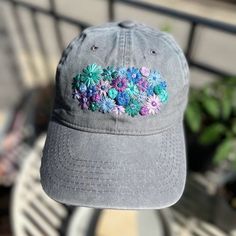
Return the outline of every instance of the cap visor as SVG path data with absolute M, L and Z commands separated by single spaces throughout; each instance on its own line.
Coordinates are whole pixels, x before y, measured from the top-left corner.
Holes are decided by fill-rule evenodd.
M 85 132 L 73 129 L 55 121 L 51 121 L 49 127 L 41 165 L 41 183 L 46 193 L 52 198 L 60 202 L 71 205 L 83 206 L 100 208 L 137 209 L 158 209 L 170 206 L 179 200 L 183 192 L 186 176 L 186 166 L 185 147 L 182 121 L 160 133 L 154 135 L 140 136 L 133 136 L 117 135 Z

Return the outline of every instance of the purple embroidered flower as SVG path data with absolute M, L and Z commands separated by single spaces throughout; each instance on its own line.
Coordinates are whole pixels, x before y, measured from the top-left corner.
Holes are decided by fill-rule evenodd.
M 100 95 L 97 93 L 93 95 L 91 99 L 92 101 L 97 102 L 101 100 L 101 95 Z
M 140 91 L 141 90 L 142 92 L 146 91 L 146 90 L 148 86 L 148 82 L 145 78 L 141 78 L 141 79 L 138 83 L 137 85 Z
M 141 74 L 137 68 L 132 67 L 131 69 L 130 67 L 127 71 L 127 77 L 129 81 L 134 83 L 138 83 L 138 82 L 141 78 L 142 77 Z
M 117 105 L 113 108 L 113 112 L 118 115 L 120 115 L 124 113 L 125 113 L 125 108 L 122 106 Z
M 130 97 L 128 93 L 124 92 L 119 92 L 116 98 L 117 104 L 123 106 L 127 106 L 130 100 Z
M 145 116 L 149 114 L 149 110 L 147 106 L 143 106 L 142 108 L 141 106 L 140 114 L 143 116 Z
M 110 88 L 111 88 L 111 86 L 109 82 L 109 81 L 100 80 L 99 84 L 97 85 L 98 93 L 101 95 L 105 96 Z
M 115 101 L 114 100 L 107 97 L 103 97 L 100 102 L 99 104 L 100 106 L 100 110 L 104 113 L 111 112 L 113 109 L 115 105 Z
M 151 72 L 148 78 L 148 80 L 151 86 L 153 86 L 153 87 L 157 85 L 161 80 L 161 76 L 159 72 L 155 71 Z
M 89 105 L 89 102 L 87 97 L 85 96 L 81 96 L 80 101 L 80 105 L 82 109 L 88 109 Z
M 147 107 L 149 110 L 149 114 L 155 114 L 159 112 L 161 106 L 161 102 L 158 97 L 159 96 L 154 95 L 150 97 L 147 100 Z
M 124 91 L 127 87 L 127 82 L 126 78 L 118 77 L 116 78 L 118 79 L 113 80 L 113 83 L 112 84 L 115 89 L 120 92 Z
M 140 72 L 144 77 L 148 77 L 150 73 L 150 70 L 146 67 L 141 67 Z

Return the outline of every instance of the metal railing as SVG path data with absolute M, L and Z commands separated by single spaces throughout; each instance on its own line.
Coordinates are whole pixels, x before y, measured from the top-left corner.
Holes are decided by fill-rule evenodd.
M 107 0 L 108 4 L 108 20 L 113 22 L 116 18 L 116 4 L 122 4 L 146 11 L 170 17 L 190 24 L 190 29 L 188 34 L 187 45 L 185 53 L 190 66 L 190 67 L 194 67 L 208 73 L 212 73 L 221 77 L 231 77 L 236 76 L 224 70 L 194 59 L 192 53 L 196 40 L 196 33 L 200 25 L 201 26 L 223 32 L 226 34 L 236 35 L 236 25 L 233 25 L 193 15 L 183 12 L 174 10 L 169 8 L 133 0 Z M 60 25 L 63 21 L 77 27 L 79 32 L 80 31 L 91 25 L 89 23 L 64 15 L 57 12 L 57 8 L 55 0 L 49 0 L 49 8 L 47 9 L 25 2 L 13 0 L 0 0 L 11 4 L 13 16 L 17 27 L 20 39 L 26 51 L 30 55 L 30 50 L 29 43 L 25 36 L 26 32 L 23 26 L 21 18 L 19 14 L 19 8 L 23 8 L 29 11 L 34 27 L 35 33 L 36 33 L 40 50 L 44 58 L 45 65 L 46 69 L 48 65 L 47 60 L 47 52 L 43 42 L 43 35 L 40 30 L 38 15 L 45 15 L 51 17 L 54 22 L 57 44 L 60 51 L 64 48 L 63 41 L 62 32 Z M 33 64 L 30 60 L 32 70 L 36 72 Z

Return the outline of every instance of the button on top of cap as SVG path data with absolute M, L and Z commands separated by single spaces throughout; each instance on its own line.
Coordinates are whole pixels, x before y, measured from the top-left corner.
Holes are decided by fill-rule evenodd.
M 131 28 L 135 26 L 135 22 L 127 20 L 128 21 L 123 21 L 118 24 L 120 27 L 127 28 Z

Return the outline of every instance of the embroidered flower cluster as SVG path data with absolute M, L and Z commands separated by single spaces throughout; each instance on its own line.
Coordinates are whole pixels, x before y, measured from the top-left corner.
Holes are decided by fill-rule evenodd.
M 118 115 L 125 113 L 133 117 L 140 114 L 140 115 L 145 116 L 151 114 L 156 114 L 160 111 L 161 107 L 168 99 L 167 84 L 162 78 L 159 72 L 154 70 L 153 71 L 145 67 L 139 69 L 134 67 L 126 68 L 115 68 L 111 66 L 103 69 L 102 67 L 95 64 L 91 64 L 83 69 L 82 73 L 76 75 L 73 79 L 73 95 L 74 99 L 77 99 L 82 109 L 88 109 L 92 111 L 99 111 L 105 113 L 114 113 Z

